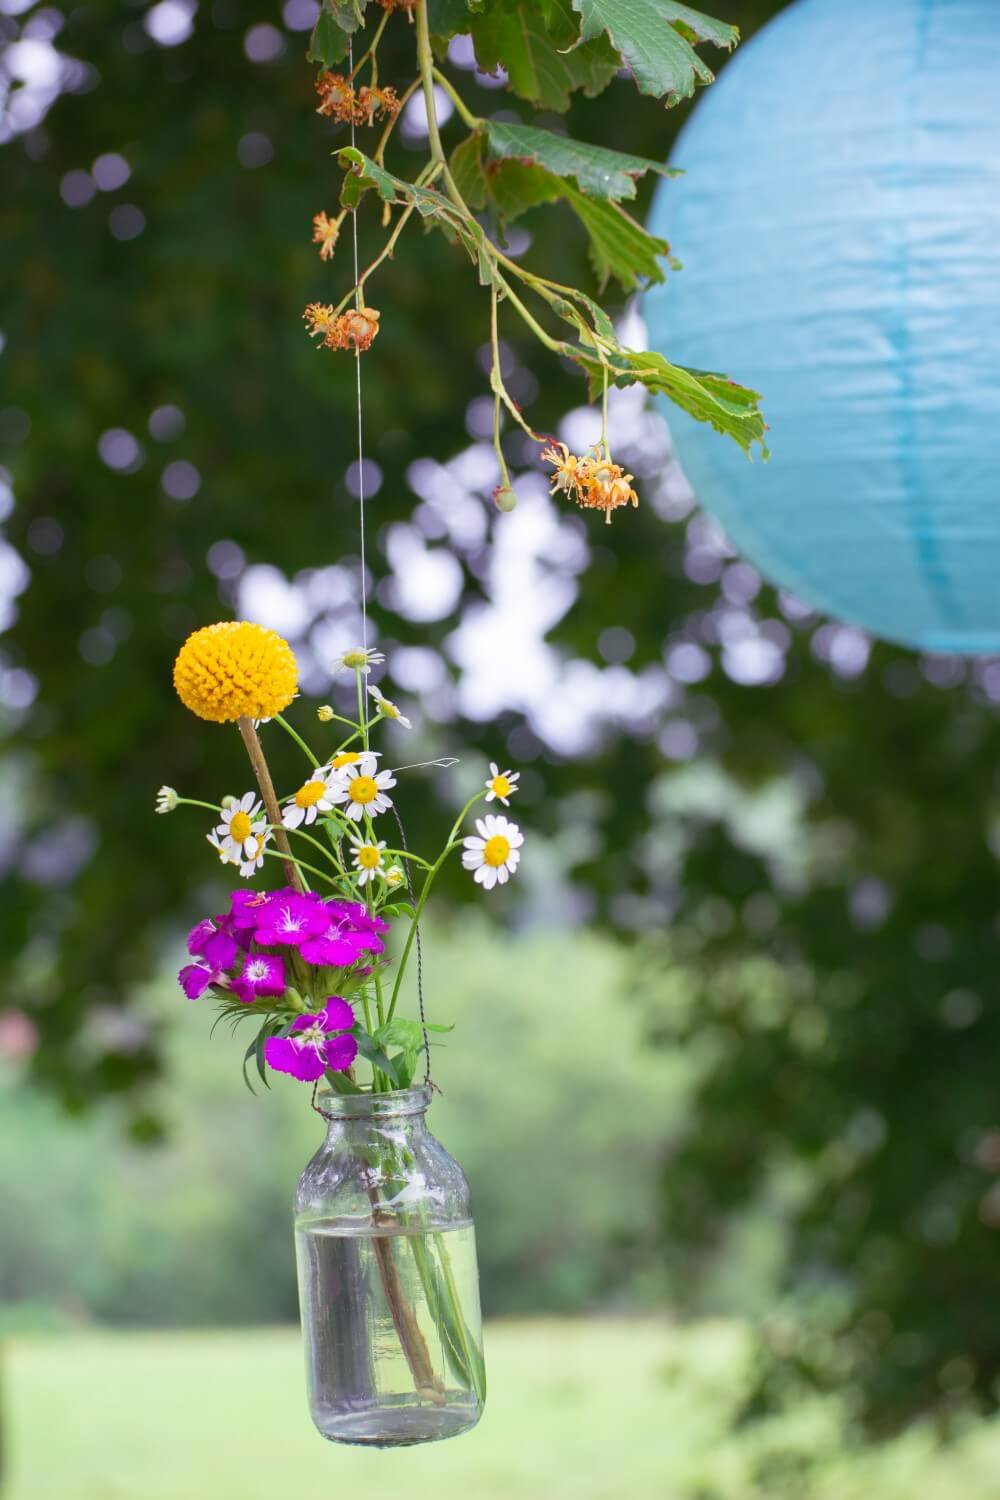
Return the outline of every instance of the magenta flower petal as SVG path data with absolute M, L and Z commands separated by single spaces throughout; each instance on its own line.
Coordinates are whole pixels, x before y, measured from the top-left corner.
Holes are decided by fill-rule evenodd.
M 254 931 L 263 914 L 264 909 L 271 898 L 271 894 L 246 888 L 232 892 L 230 899 L 230 910 L 229 919 L 236 934 Z
M 193 1000 L 199 998 L 209 986 L 216 976 L 214 970 L 199 963 L 194 963 L 186 966 L 179 972 L 178 979 L 187 998 Z
M 282 892 L 271 897 L 262 909 L 256 928 L 256 940 L 263 946 L 286 945 L 296 946 L 323 933 L 329 924 L 329 918 L 321 903 L 293 892 L 286 894 Z
M 351 1067 L 358 1053 L 358 1043 L 353 1036 L 346 1034 L 341 1034 L 328 1040 L 324 1046 L 325 1066 L 334 1071 L 343 1071 Z
M 202 940 L 199 952 L 206 962 L 219 970 L 227 969 L 234 963 L 238 950 L 237 940 L 230 932 L 216 930 Z
M 338 996 L 328 996 L 324 1009 L 316 1017 L 316 1022 L 328 1031 L 351 1029 L 354 1023 L 354 1012 L 349 1002 Z
M 314 1081 L 322 1076 L 327 1064 L 316 1046 L 310 1043 L 297 1041 L 290 1037 L 266 1039 L 264 1050 L 265 1062 L 273 1069 L 287 1073 L 302 1081 Z
M 331 927 L 326 933 L 318 937 L 309 939 L 301 944 L 299 951 L 307 962 L 320 966 L 347 967 L 354 963 L 363 951 L 364 941 L 356 934 L 346 933 L 335 927 Z
M 217 929 L 214 922 L 207 917 L 201 921 L 190 931 L 187 941 L 188 952 L 193 956 L 202 954 L 204 942 L 214 934 Z

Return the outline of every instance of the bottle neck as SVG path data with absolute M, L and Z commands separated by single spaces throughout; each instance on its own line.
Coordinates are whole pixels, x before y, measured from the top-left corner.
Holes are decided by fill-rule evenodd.
M 370 1132 L 384 1135 L 388 1132 L 410 1135 L 420 1134 L 426 1128 L 425 1115 L 431 1100 L 431 1090 L 426 1086 L 378 1094 L 341 1094 L 331 1089 L 321 1091 L 316 1098 L 316 1108 L 327 1122 L 329 1138 L 348 1134 L 356 1139 Z

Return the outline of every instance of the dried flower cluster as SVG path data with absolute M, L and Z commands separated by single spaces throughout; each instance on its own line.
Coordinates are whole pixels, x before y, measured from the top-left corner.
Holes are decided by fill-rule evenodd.
M 332 219 L 324 212 L 319 212 L 313 218 L 313 242 L 320 245 L 320 258 L 325 261 L 332 258 L 339 235 L 340 223 L 338 219 Z
M 321 99 L 317 112 L 337 122 L 372 126 L 376 117 L 382 119 L 396 116 L 402 106 L 394 88 L 390 86 L 380 87 L 363 86 L 357 90 L 345 75 L 323 71 L 316 80 L 316 89 Z
M 330 304 L 311 303 L 307 306 L 303 314 L 310 337 L 321 336 L 323 346 L 333 350 L 352 350 L 357 353 L 368 350 L 379 330 L 380 313 L 376 309 L 365 307 L 350 310 L 338 315 Z
M 582 508 L 592 508 L 604 511 L 606 523 L 610 523 L 612 510 L 628 504 L 638 507 L 638 497 L 632 485 L 633 475 L 625 473 L 622 467 L 612 461 L 606 451 L 597 448 L 589 455 L 581 457 L 572 454 L 565 443 L 553 441 L 541 454 L 542 461 L 553 465 L 555 470 L 549 493 L 564 492 Z

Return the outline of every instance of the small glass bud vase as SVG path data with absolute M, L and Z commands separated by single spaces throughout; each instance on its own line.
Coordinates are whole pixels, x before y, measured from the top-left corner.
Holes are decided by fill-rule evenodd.
M 467 1181 L 460 1167 L 428 1130 L 425 1117 L 432 1093 L 428 1087 L 382 1094 L 320 1093 L 315 1105 L 327 1122 L 327 1138 L 299 1180 L 296 1201 L 296 1239 L 300 1302 L 312 1418 L 320 1433 L 331 1441 L 377 1447 L 405 1446 L 452 1437 L 476 1425 L 486 1397 L 476 1252 Z

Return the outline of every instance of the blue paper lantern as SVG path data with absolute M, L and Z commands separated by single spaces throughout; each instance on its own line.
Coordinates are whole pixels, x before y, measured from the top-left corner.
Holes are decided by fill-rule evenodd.
M 703 97 L 677 142 L 672 162 L 688 174 L 658 189 L 649 227 L 669 240 L 685 269 L 643 300 L 651 345 L 678 363 L 722 371 L 763 393 L 773 459 L 750 464 L 732 442 L 670 408 L 668 416 L 678 453 L 700 501 L 764 575 L 819 609 L 895 641 L 934 651 L 1000 652 L 1000 0 L 798 0 L 741 50 Z

